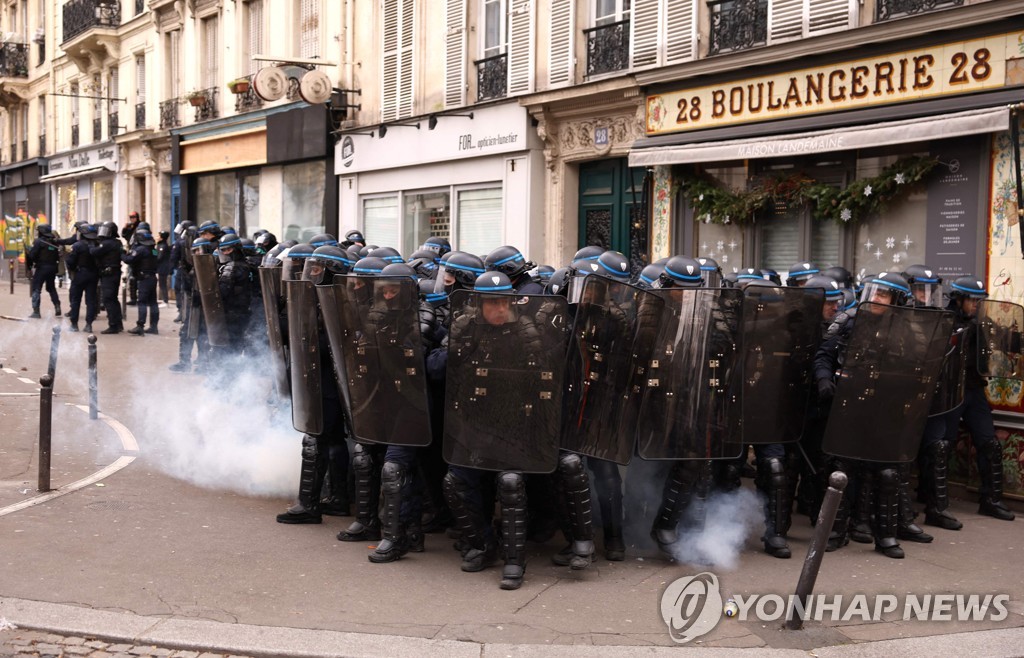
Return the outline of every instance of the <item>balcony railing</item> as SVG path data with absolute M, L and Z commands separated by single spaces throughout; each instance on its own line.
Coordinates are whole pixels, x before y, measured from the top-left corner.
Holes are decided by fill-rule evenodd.
M 504 98 L 507 93 L 507 54 L 501 54 L 478 60 L 474 62 L 477 67 L 477 100 L 482 101 L 490 99 Z
M 217 87 L 211 87 L 201 91 L 201 97 L 198 102 L 190 98 L 190 102 L 195 108 L 195 122 L 199 122 L 218 118 L 219 114 L 218 105 L 218 93 L 219 91 Z
M 587 67 L 586 76 L 591 76 L 623 70 L 629 67 L 629 45 L 630 23 L 629 19 L 583 30 L 587 41 Z
M 180 126 L 179 109 L 179 99 L 174 98 L 160 102 L 160 110 L 160 129 L 164 130 Z
M 135 0 L 135 16 L 141 15 L 145 9 L 145 0 Z
M 71 130 L 72 146 L 73 148 L 79 146 L 79 123 L 72 124 Z
M 63 5 L 63 38 L 65 42 L 92 28 L 99 27 L 117 27 L 121 21 L 121 10 L 119 0 L 70 0 Z
M 876 22 L 884 21 L 947 8 L 964 5 L 964 0 L 878 0 L 876 6 Z
M 255 92 L 252 85 L 253 74 L 243 78 L 249 81 L 249 86 L 247 91 L 236 94 L 236 98 L 235 109 L 236 113 L 241 113 L 261 108 L 263 105 L 263 101 Z
M 724 0 L 726 1 L 709 3 L 709 9 L 711 13 L 709 55 L 748 49 L 757 46 L 765 45 L 767 41 L 767 28 L 768 6 L 767 0 Z
M 29 48 L 27 44 L 13 43 L 5 43 L 0 46 L 0 77 L 15 77 L 28 78 L 28 52 Z
M 38 149 L 39 147 L 38 156 L 41 157 L 46 155 L 46 134 L 44 133 L 39 135 L 39 142 Z
M 146 107 L 145 100 L 136 104 L 135 109 L 135 129 L 138 130 L 145 128 L 146 124 Z
M 92 142 L 98 142 L 102 140 L 102 117 L 97 117 L 93 119 L 92 128 Z
M 116 136 L 120 131 L 119 116 L 119 112 L 112 112 L 108 114 L 108 132 L 110 137 Z

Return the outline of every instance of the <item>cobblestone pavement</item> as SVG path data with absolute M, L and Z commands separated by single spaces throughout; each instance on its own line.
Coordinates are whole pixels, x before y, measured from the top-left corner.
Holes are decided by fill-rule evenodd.
M 164 648 L 150 645 L 143 646 L 121 643 L 111 643 L 87 637 L 70 637 L 22 629 L 10 629 L 0 631 L 0 658 L 69 658 L 73 657 L 96 658 L 251 658 L 246 656 Z

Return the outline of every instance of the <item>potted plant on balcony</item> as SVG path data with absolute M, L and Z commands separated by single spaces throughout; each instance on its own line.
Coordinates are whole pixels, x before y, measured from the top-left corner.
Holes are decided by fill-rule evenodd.
M 195 107 L 199 107 L 203 105 L 207 102 L 207 97 L 205 91 L 201 90 L 197 90 L 188 93 L 185 97 L 190 104 Z
M 252 83 L 248 77 L 242 77 L 233 80 L 227 83 L 228 88 L 232 94 L 244 94 L 249 92 Z

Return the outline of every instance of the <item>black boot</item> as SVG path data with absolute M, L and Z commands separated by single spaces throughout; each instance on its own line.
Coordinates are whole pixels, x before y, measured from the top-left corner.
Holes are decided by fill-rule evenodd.
M 463 561 L 461 567 L 463 572 L 478 572 L 490 566 L 496 561 L 498 554 L 496 543 L 486 535 L 486 523 L 481 509 L 470 492 L 469 484 L 449 471 L 445 476 L 443 482 L 443 492 L 448 505 L 454 517 L 455 526 L 458 530 L 460 535 L 457 546 L 461 553 Z
M 41 317 L 39 307 L 33 307 L 33 311 L 31 315 L 28 317 L 31 319 L 40 319 Z
M 851 513 L 849 532 L 849 539 L 859 543 L 872 543 L 873 538 L 871 514 L 874 502 L 875 486 L 873 472 L 869 469 L 862 469 L 864 472 L 862 477 L 863 483 L 859 489 Z
M 769 458 L 759 461 L 757 468 L 757 475 L 761 489 L 766 496 L 765 507 L 765 532 L 762 538 L 765 552 L 777 558 L 786 559 L 791 558 L 791 551 L 785 538 L 791 523 L 791 514 L 792 506 L 790 485 L 783 460 L 778 458 Z
M 400 517 L 400 512 L 402 501 L 402 490 L 407 474 L 404 466 L 395 462 L 386 462 L 382 468 L 381 477 L 381 493 L 383 500 L 383 514 L 381 518 L 381 539 L 374 550 L 368 556 L 369 561 L 375 563 L 385 563 L 397 560 L 408 552 L 408 541 Z
M 921 475 L 919 491 L 923 494 L 925 505 L 925 524 L 949 530 L 960 530 L 964 526 L 947 510 L 949 505 L 947 480 L 948 466 L 948 450 L 949 444 L 945 441 L 937 441 L 923 448 L 920 464 Z
M 349 527 L 338 534 L 338 540 L 349 542 L 375 541 L 381 538 L 381 526 L 378 510 L 380 498 L 380 465 L 374 457 L 371 445 L 357 443 L 352 461 L 352 466 L 356 482 L 356 519 Z
M 91 322 L 86 322 L 83 328 L 84 332 L 87 333 L 92 333 L 93 330 Z
M 678 525 L 684 513 L 695 499 L 704 468 L 704 461 L 687 460 L 676 462 L 672 467 L 664 485 L 661 505 L 652 527 L 650 534 L 662 552 L 673 558 L 672 546 L 678 542 Z
M 876 479 L 877 484 L 875 519 L 875 550 L 890 558 L 903 559 L 905 555 L 897 540 L 899 521 L 899 476 L 896 468 L 888 468 L 881 470 Z
M 128 330 L 126 333 L 138 336 L 143 336 L 145 332 L 145 324 L 137 324 L 135 328 Z
M 522 473 L 507 471 L 499 474 L 498 478 L 502 529 L 502 551 L 505 563 L 500 588 L 506 590 L 515 590 L 520 588 L 525 572 L 525 546 L 527 530 L 527 506 L 525 482 Z
M 1002 480 L 1003 476 L 1002 447 L 997 439 L 985 448 L 989 468 L 978 469 L 981 480 L 979 514 L 989 516 L 1001 520 L 1011 521 L 1015 519 L 1014 513 L 1007 508 L 1002 501 Z
M 284 513 L 277 515 L 276 519 L 278 523 L 293 524 L 320 524 L 322 520 L 319 504 L 318 492 L 323 480 L 318 463 L 320 459 L 317 446 L 317 438 L 305 433 L 303 440 L 299 495 L 297 502 Z
M 910 497 L 910 463 L 901 463 L 897 469 L 900 478 L 898 495 L 899 499 L 898 531 L 897 535 L 899 539 L 923 543 L 929 543 L 933 541 L 933 536 L 923 531 L 914 521 L 916 515 Z
M 589 477 L 581 456 L 567 452 L 560 454 L 558 468 L 555 475 L 556 506 L 559 518 L 563 526 L 563 531 L 569 541 L 572 554 L 567 564 L 571 569 L 578 570 L 586 568 L 593 560 L 594 550 L 591 503 L 591 493 Z
M 603 530 L 605 558 L 611 561 L 623 561 L 625 557 L 625 546 L 623 536 L 623 500 L 622 483 L 617 463 L 588 457 L 587 462 L 593 474 L 592 485 L 599 505 Z
M 77 322 L 72 322 L 69 324 L 68 331 L 71 332 L 79 332 L 79 328 Z
M 55 317 L 61 317 L 62 315 L 62 311 L 61 306 L 58 302 L 54 307 L 55 309 Z

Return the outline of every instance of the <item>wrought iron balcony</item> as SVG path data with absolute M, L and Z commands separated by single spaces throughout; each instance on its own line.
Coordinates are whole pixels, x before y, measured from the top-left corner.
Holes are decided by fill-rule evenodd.
M 160 102 L 160 129 L 164 130 L 180 126 L 180 121 L 178 108 L 180 100 L 175 98 Z
M 46 134 L 44 133 L 39 135 L 38 156 L 41 157 L 46 154 Z
M 120 133 L 119 112 L 112 112 L 108 114 L 108 131 L 110 138 L 115 136 Z
M 72 148 L 79 146 L 79 124 L 74 123 L 71 128 Z
M 121 9 L 119 0 L 70 0 L 63 5 L 63 38 L 65 42 L 91 29 L 99 27 L 106 28 L 115 28 L 121 24 Z
M 218 101 L 218 87 L 211 87 L 200 91 L 200 95 L 196 96 L 190 97 L 189 101 L 195 108 L 195 122 L 199 122 L 214 119 L 219 117 Z
M 477 100 L 482 101 L 490 99 L 504 98 L 507 93 L 507 54 L 501 54 L 479 60 L 474 62 L 477 67 Z
M 742 50 L 765 45 L 767 41 L 768 0 L 727 0 L 708 4 L 711 15 L 709 55 Z
M 135 0 L 135 16 L 141 15 L 145 9 L 145 0 Z
M 587 41 L 587 65 L 586 76 L 591 76 L 623 70 L 629 67 L 629 45 L 630 23 L 629 19 L 583 30 Z
M 136 104 L 135 109 L 135 129 L 138 130 L 144 129 L 146 125 L 146 107 L 145 100 Z
M 3 43 L 0 47 L 0 77 L 13 77 L 28 78 L 28 52 L 29 48 L 27 44 L 13 43 Z
M 965 0 L 878 0 L 876 4 L 876 23 L 897 18 L 901 18 L 914 15 L 963 5 Z
M 252 81 L 253 75 L 243 77 L 250 82 L 247 91 L 236 94 L 236 98 L 235 109 L 236 113 L 241 113 L 261 108 L 263 105 L 263 101 L 255 92 L 252 85 Z

